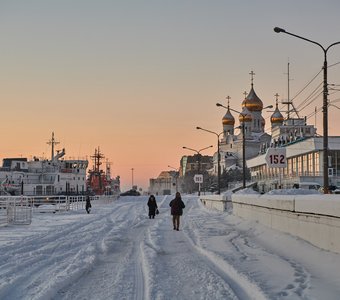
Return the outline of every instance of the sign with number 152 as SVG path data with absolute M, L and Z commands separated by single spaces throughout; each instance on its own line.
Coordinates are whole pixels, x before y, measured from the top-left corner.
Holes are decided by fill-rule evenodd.
M 266 162 L 268 167 L 275 168 L 283 168 L 287 166 L 286 152 L 286 148 L 268 148 L 265 158 Z

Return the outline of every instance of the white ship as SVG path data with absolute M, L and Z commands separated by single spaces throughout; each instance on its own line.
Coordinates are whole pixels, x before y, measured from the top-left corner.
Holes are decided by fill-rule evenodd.
M 54 138 L 54 133 L 52 133 L 52 138 L 48 143 L 52 148 L 51 160 L 34 157 L 32 161 L 25 158 L 4 158 L 2 167 L 0 167 L 0 195 L 23 195 L 30 196 L 53 195 L 77 195 L 86 193 L 86 172 L 88 165 L 88 160 L 69 160 L 63 159 L 65 153 L 65 149 L 58 151 L 54 156 L 54 147 L 57 143 Z

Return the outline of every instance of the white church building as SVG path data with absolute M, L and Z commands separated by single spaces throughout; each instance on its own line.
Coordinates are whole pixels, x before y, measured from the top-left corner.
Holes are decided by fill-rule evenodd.
M 227 97 L 228 101 L 227 111 L 222 119 L 223 131 L 223 136 L 220 141 L 220 160 L 221 172 L 233 168 L 242 168 L 243 159 L 242 154 L 243 142 L 242 129 L 236 135 L 235 130 L 244 126 L 245 130 L 245 155 L 246 167 L 250 169 L 251 177 L 251 183 L 257 183 L 260 191 L 265 192 L 272 189 L 297 187 L 305 182 L 321 186 L 323 185 L 323 137 L 317 136 L 315 126 L 306 124 L 306 118 L 293 118 L 289 117 L 285 119 L 278 107 L 278 95 L 276 95 L 276 106 L 274 111 L 270 118 L 271 126 L 271 134 L 265 133 L 265 120 L 262 115 L 263 107 L 263 102 L 257 95 L 254 89 L 253 78 L 254 73 L 251 71 L 251 88 L 242 103 L 242 109 L 238 117 L 240 126 L 235 127 L 235 118 L 232 113 L 233 109 L 229 106 L 229 97 Z M 328 161 L 329 168 L 328 172 L 330 185 L 340 186 L 340 136 L 329 136 Z M 265 153 L 269 147 L 286 147 L 287 168 L 269 168 L 266 163 L 265 158 Z M 214 173 L 217 174 L 217 152 L 214 155 Z

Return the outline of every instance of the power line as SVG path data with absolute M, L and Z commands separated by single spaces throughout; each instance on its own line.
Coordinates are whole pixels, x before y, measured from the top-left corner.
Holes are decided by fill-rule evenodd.
M 313 82 L 322 71 L 322 69 L 306 84 L 292 99 L 293 100 L 299 96 L 309 85 Z
M 317 97 L 321 95 L 322 94 L 322 90 L 317 96 L 313 96 L 318 92 L 318 89 L 322 87 L 323 82 L 321 82 L 298 106 L 297 109 L 300 111 L 304 110 L 307 107 L 313 102 L 317 99 Z M 306 90 L 308 86 L 310 86 L 313 81 L 318 77 L 323 70 L 323 68 L 321 68 L 319 72 L 299 91 L 292 99 L 293 100 L 297 98 L 302 92 Z M 330 88 L 329 90 L 335 91 L 334 93 L 330 93 L 330 95 L 340 91 L 340 89 L 334 88 Z M 340 62 L 338 62 L 328 66 L 328 68 L 330 68 L 340 64 Z M 336 84 L 329 84 L 329 86 L 336 86 L 334 87 L 340 86 L 340 85 Z M 312 99 L 312 100 L 309 99 L 313 98 Z

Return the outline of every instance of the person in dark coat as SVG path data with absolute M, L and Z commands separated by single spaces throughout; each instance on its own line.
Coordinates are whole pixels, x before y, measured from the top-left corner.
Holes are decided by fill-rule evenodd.
M 156 200 L 154 195 L 150 195 L 149 199 L 147 204 L 149 208 L 149 216 L 150 220 L 152 218 L 154 219 L 156 212 L 157 209 L 158 211 L 158 208 Z
M 179 192 L 176 192 L 176 194 L 175 199 L 172 200 L 169 204 L 169 205 L 171 208 L 171 214 L 173 217 L 173 229 L 179 231 L 180 220 L 180 216 L 183 214 L 183 208 L 185 208 L 185 205 L 183 201 Z
M 89 214 L 91 210 L 92 204 L 91 206 L 90 197 L 88 194 L 86 197 L 86 204 L 85 208 L 87 213 Z

